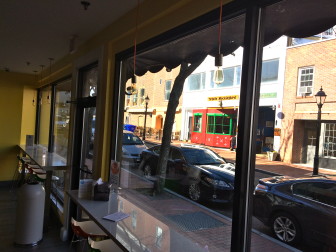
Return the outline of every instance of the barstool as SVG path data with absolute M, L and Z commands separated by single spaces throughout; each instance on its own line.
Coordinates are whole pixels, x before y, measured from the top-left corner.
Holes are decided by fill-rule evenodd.
M 71 221 L 71 227 L 74 234 L 70 245 L 71 246 L 73 242 L 80 242 L 84 240 L 87 241 L 89 237 L 93 240 L 100 240 L 107 239 L 108 237 L 100 227 L 94 222 L 90 220 L 84 221 L 76 221 L 72 216 Z M 76 241 L 74 240 L 76 235 L 77 238 L 79 239 Z
M 90 248 L 90 252 L 120 252 L 124 251 L 120 249 L 121 248 L 117 246 L 113 240 L 109 239 L 104 240 L 100 241 L 95 241 L 88 237 L 88 243 Z
M 31 161 L 32 160 L 28 157 L 25 157 L 18 155 L 17 156 L 18 161 L 18 165 L 17 169 L 15 169 L 12 180 L 11 191 L 13 191 L 14 187 L 19 186 L 21 186 L 25 181 L 25 177 L 27 173 L 29 173 L 28 165 Z

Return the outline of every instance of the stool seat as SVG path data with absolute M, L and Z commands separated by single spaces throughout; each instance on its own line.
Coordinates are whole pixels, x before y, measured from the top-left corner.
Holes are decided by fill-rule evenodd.
M 31 171 L 32 169 L 33 173 L 38 174 L 46 174 L 46 171 L 40 168 L 32 168 Z
M 40 169 L 40 166 L 35 164 L 28 164 L 28 167 L 32 169 L 36 169 L 36 168 Z
M 43 181 L 46 180 L 46 174 L 34 174 L 36 175 L 38 179 L 43 180 Z M 52 177 L 52 181 L 58 181 L 59 179 L 59 177 L 53 175 Z
M 25 162 L 31 162 L 31 159 L 28 157 L 21 157 L 21 159 Z
M 121 252 L 123 251 L 113 240 L 109 239 L 99 241 L 95 241 L 88 237 L 88 243 L 92 251 L 101 252 Z
M 86 240 L 88 237 L 95 238 L 100 238 L 107 237 L 106 233 L 94 222 L 90 220 L 88 221 L 76 221 L 76 220 L 72 218 L 71 221 L 71 225 L 73 230 L 76 235 L 76 236 L 85 238 Z

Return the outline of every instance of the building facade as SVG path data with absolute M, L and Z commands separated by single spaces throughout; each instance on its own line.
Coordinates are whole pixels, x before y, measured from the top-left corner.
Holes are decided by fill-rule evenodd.
M 317 139 L 316 126 L 318 109 L 317 104 L 315 99 L 315 95 L 322 87 L 327 95 L 325 103 L 322 108 L 321 121 L 322 119 L 319 150 L 320 167 L 329 168 L 333 168 L 336 160 L 336 131 L 336 102 L 335 98 L 336 92 L 336 39 L 321 40 L 306 44 L 292 46 L 287 49 L 287 54 L 284 91 L 283 111 L 284 117 L 282 121 L 281 142 L 281 156 L 283 161 L 294 163 L 306 163 L 312 165 L 316 146 L 316 137 Z
M 214 58 L 208 57 L 185 82 L 182 110 L 183 111 L 182 120 L 183 121 L 181 139 L 190 141 L 195 143 L 227 148 L 231 148 L 231 138 L 236 135 L 239 127 L 239 99 L 241 79 L 241 69 L 243 53 L 243 48 L 239 48 L 233 53 L 223 58 L 224 81 L 216 85 L 212 79 L 215 68 L 214 63 Z M 280 146 L 280 136 L 277 132 L 281 131 L 283 87 L 284 78 L 287 37 L 283 36 L 276 41 L 264 48 L 261 81 L 260 99 L 259 104 L 259 116 L 257 134 L 257 153 L 275 150 L 278 151 Z
M 162 132 L 168 104 L 170 93 L 174 83 L 174 81 L 179 72 L 179 68 L 176 68 L 169 72 L 162 70 L 157 73 L 147 73 L 143 76 L 137 78 L 137 82 L 136 87 L 137 91 L 133 94 L 127 95 L 125 97 L 124 124 L 137 125 L 136 132 L 140 135 L 144 134 L 142 132 L 145 126 L 145 111 L 147 116 L 146 121 L 146 134 L 160 139 L 162 136 Z M 175 121 L 172 134 L 173 138 L 178 138 L 180 133 L 181 117 L 181 106 L 178 106 L 175 116 Z M 147 95 L 149 99 L 146 113 L 146 99 Z M 131 80 L 128 80 L 126 87 L 131 86 Z M 180 99 L 180 105 L 182 102 L 182 96 Z

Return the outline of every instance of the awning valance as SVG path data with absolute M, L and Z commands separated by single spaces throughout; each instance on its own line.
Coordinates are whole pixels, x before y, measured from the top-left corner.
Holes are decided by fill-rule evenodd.
M 264 45 L 270 44 L 283 35 L 296 38 L 301 38 L 311 36 L 323 32 L 336 24 L 336 0 L 285 0 L 269 6 L 265 8 Z M 159 71 L 164 67 L 172 69 L 178 66 L 183 62 L 191 63 L 200 57 L 208 55 L 215 56 L 218 52 L 218 25 L 215 25 L 147 51 L 137 55 L 135 71 L 136 75 L 141 76 L 148 71 L 155 73 Z M 240 16 L 227 20 L 222 23 L 221 42 L 221 51 L 225 56 L 235 51 L 238 47 L 243 46 L 245 19 L 245 14 Z M 127 73 L 127 79 L 131 78 L 134 72 L 133 67 L 134 61 L 133 57 L 126 59 Z

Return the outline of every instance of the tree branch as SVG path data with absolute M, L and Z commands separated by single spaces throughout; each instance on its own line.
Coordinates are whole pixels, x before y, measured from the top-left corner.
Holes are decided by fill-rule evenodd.
M 182 94 L 183 90 L 184 83 L 186 79 L 205 59 L 206 55 L 204 55 L 199 57 L 196 61 L 190 64 L 186 62 L 182 62 L 180 67 L 180 71 L 174 82 L 173 87 L 171 91 L 167 109 L 166 116 L 164 124 L 162 142 L 158 164 L 156 168 L 156 173 L 158 177 L 158 181 L 156 189 L 159 194 L 162 191 L 164 186 L 167 167 L 168 156 L 170 147 L 172 130 L 174 122 L 175 117 L 176 109 L 179 103 L 179 100 Z

